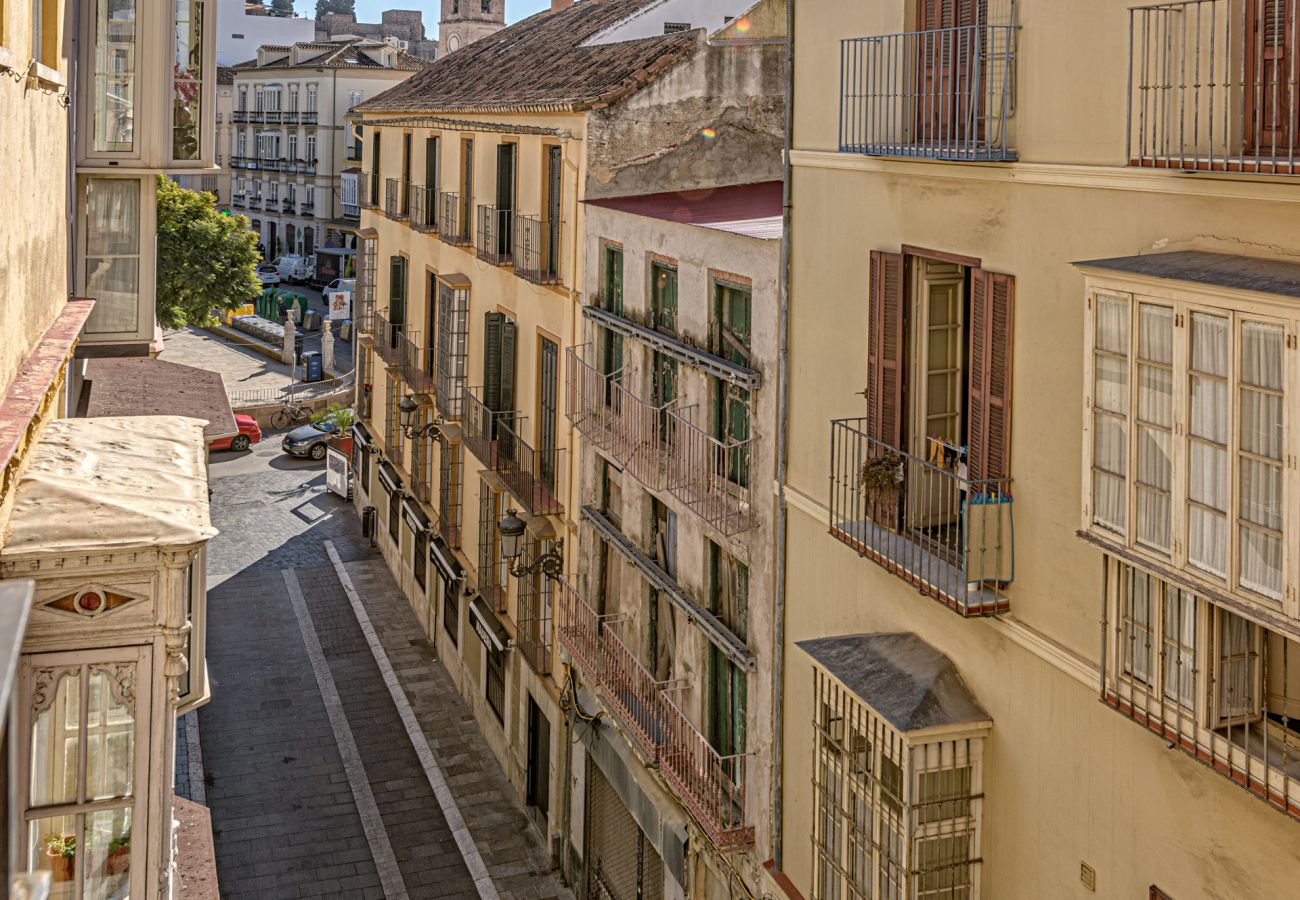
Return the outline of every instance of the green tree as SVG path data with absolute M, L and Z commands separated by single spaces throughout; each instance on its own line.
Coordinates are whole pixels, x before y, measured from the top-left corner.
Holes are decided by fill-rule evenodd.
M 320 19 L 323 15 L 332 13 L 345 14 L 355 14 L 355 0 L 317 0 L 316 5 L 316 18 Z
M 216 208 L 213 194 L 185 190 L 165 176 L 158 176 L 157 195 L 157 234 L 158 246 L 156 312 L 161 327 L 173 329 L 189 324 L 204 324 L 212 320 L 212 309 L 231 310 L 251 301 L 263 290 L 254 272 L 259 259 L 256 248 L 257 236 L 249 229 L 246 217 L 221 214 Z
M 272 0 L 271 7 L 277 13 L 284 16 L 292 17 L 294 10 L 294 0 Z

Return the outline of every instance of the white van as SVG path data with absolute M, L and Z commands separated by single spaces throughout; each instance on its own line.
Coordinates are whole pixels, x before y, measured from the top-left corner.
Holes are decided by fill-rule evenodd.
M 277 269 L 282 280 L 291 283 L 303 283 L 307 281 L 312 273 L 308 262 L 304 257 L 293 255 L 286 255 L 277 258 L 272 263 Z

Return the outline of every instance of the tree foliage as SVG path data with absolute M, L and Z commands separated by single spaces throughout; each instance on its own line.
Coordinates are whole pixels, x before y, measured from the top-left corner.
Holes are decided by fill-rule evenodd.
M 316 18 L 319 19 L 324 15 L 333 13 L 340 14 L 351 14 L 355 15 L 355 0 L 317 0 L 316 5 Z
M 251 301 L 263 290 L 254 272 L 259 259 L 256 247 L 257 235 L 249 230 L 246 217 L 224 215 L 217 210 L 212 194 L 186 190 L 164 176 L 159 176 L 157 190 L 157 227 L 158 249 L 156 307 L 158 323 L 165 328 L 178 328 L 188 324 L 203 324 L 211 321 L 213 309 L 231 310 Z
M 282 15 L 291 17 L 294 13 L 294 0 L 272 0 L 271 6 L 274 11 Z

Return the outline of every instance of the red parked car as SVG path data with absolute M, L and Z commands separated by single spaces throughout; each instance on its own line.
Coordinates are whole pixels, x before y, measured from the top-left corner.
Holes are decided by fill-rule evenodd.
M 259 425 L 253 417 L 245 415 L 238 414 L 234 416 L 240 434 L 232 437 L 217 439 L 209 444 L 209 451 L 229 449 L 239 451 L 247 450 L 251 444 L 259 443 L 262 436 Z

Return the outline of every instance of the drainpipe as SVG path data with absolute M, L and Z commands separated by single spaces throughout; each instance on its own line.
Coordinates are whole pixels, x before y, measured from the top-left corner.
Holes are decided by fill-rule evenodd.
M 789 293 L 791 266 L 790 254 L 792 197 L 790 152 L 792 148 L 794 95 L 794 0 L 786 0 L 786 27 L 787 33 L 784 135 L 782 235 L 780 258 L 778 335 L 779 373 L 776 477 L 777 481 L 776 539 L 777 545 L 775 572 L 773 679 L 773 869 L 783 872 L 783 771 L 784 659 L 786 600 L 787 509 L 785 491 L 788 464 L 789 360 Z

